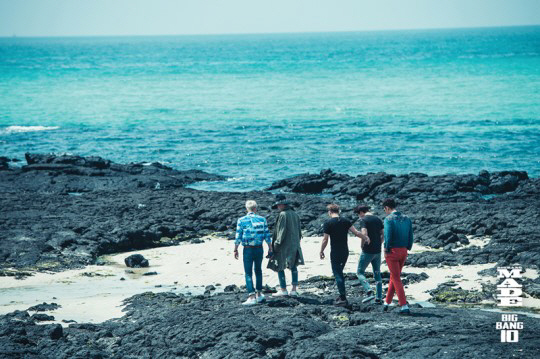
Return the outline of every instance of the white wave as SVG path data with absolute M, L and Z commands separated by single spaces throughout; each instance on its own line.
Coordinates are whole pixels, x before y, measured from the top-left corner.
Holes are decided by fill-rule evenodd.
M 144 166 L 149 166 L 155 163 L 160 163 L 158 164 L 164 165 L 166 166 L 171 164 L 171 162 L 165 161 L 155 161 L 153 162 L 142 162 L 141 164 Z
M 42 131 L 55 130 L 61 128 L 57 126 L 9 126 L 0 131 L 6 133 L 16 133 L 33 132 Z
M 254 176 L 243 176 L 241 177 L 231 177 L 226 179 L 226 181 L 231 182 L 251 181 L 252 181 L 256 180 Z

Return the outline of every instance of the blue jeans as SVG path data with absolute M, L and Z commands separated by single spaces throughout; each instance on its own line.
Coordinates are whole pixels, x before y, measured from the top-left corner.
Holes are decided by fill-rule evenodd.
M 380 269 L 381 263 L 381 253 L 374 254 L 362 252 L 358 264 L 357 271 L 357 275 L 360 283 L 365 291 L 371 290 L 371 288 L 365 276 L 365 271 L 369 264 L 371 263 L 373 271 L 376 284 L 376 295 L 377 299 L 382 299 L 382 282 Z
M 345 280 L 343 270 L 347 261 L 348 257 L 348 252 L 339 253 L 341 252 L 334 253 L 330 252 L 331 265 L 332 269 L 340 296 L 345 299 L 346 295 L 345 284 Z
M 280 286 L 280 288 L 285 289 L 286 287 L 286 283 L 285 272 L 283 269 L 282 271 L 278 271 L 278 275 Z M 291 270 L 292 280 L 292 285 L 297 287 L 298 283 L 298 271 L 296 267 L 294 267 L 289 270 Z
M 245 273 L 246 285 L 247 290 L 249 294 L 255 293 L 252 276 L 253 266 L 255 266 L 256 288 L 258 292 L 262 291 L 262 268 L 261 268 L 263 257 L 263 250 L 262 246 L 260 247 L 244 247 L 243 252 L 243 261 Z

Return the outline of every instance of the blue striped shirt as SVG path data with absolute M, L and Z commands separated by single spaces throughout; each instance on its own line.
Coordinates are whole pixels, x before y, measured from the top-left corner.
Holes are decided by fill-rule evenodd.
M 237 223 L 235 245 L 243 244 L 241 245 L 260 246 L 265 240 L 270 246 L 271 242 L 271 236 L 268 227 L 267 222 L 265 218 L 254 213 L 251 212 L 244 216 L 238 219 Z

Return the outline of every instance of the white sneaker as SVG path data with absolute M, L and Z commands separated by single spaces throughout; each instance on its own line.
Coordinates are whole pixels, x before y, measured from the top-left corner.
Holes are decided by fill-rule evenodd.
M 256 301 L 255 297 L 248 297 L 248 299 L 244 302 L 241 304 L 247 306 L 253 305 L 256 305 L 257 303 L 257 299 Z
M 265 296 L 261 293 L 262 294 L 258 294 L 260 295 L 256 297 L 256 301 L 257 303 L 261 303 L 265 301 L 266 301 L 266 300 Z
M 299 295 L 297 291 L 291 291 L 289 294 L 289 296 L 294 297 L 298 297 Z
M 281 290 L 279 291 L 278 292 L 273 294 L 272 296 L 275 297 L 288 296 L 288 292 L 286 290 L 284 291 Z

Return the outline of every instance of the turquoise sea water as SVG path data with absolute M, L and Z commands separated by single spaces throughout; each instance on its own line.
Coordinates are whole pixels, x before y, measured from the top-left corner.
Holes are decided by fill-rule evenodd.
M 318 172 L 325 167 L 351 174 L 379 171 L 394 173 L 421 172 L 431 174 L 454 173 L 475 173 L 482 169 L 494 170 L 513 169 L 527 170 L 534 177 L 540 176 L 540 27 L 265 35 L 62 38 L 0 38 L 0 155 L 23 158 L 24 152 L 65 152 L 83 155 L 98 155 L 118 162 L 160 161 L 178 169 L 197 168 L 234 177 L 225 183 L 203 184 L 198 188 L 246 190 L 263 187 L 278 179 L 304 172 Z

